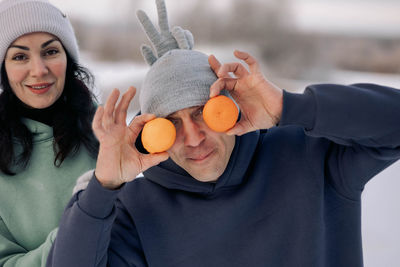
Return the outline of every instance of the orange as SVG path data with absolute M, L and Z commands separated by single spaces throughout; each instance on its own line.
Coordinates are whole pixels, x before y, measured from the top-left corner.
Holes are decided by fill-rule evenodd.
M 234 102 L 228 97 L 223 95 L 219 95 L 208 100 L 204 107 L 203 112 L 203 118 L 208 127 L 213 130 L 217 132 L 225 132 L 232 128 L 235 124 L 238 118 L 239 111 Z
M 156 118 L 150 121 L 149 121 L 144 125 L 141 138 L 144 148 L 150 153 L 157 153 L 166 151 L 174 144 L 176 136 L 176 131 L 175 127 L 172 122 L 164 118 Z

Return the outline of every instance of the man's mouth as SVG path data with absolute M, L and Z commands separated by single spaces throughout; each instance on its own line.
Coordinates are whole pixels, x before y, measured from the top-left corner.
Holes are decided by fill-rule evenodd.
M 192 161 L 199 163 L 205 161 L 207 159 L 213 154 L 214 150 L 211 150 L 211 151 L 197 155 L 188 156 L 187 158 Z

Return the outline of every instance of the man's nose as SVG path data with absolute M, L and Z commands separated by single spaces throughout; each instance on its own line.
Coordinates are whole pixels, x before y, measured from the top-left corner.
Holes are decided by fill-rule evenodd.
M 41 77 L 49 73 L 49 71 L 45 61 L 40 57 L 33 57 L 31 61 L 31 75 L 34 77 Z
M 205 139 L 205 135 L 204 131 L 202 131 L 199 125 L 191 119 L 188 119 L 183 122 L 184 145 L 188 146 L 195 147 L 201 144 L 204 139 Z

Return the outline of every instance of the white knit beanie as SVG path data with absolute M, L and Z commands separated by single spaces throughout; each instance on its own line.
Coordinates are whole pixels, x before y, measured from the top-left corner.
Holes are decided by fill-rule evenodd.
M 46 32 L 58 37 L 70 56 L 77 62 L 79 61 L 79 54 L 77 42 L 72 26 L 65 14 L 46 0 L 4 0 L 0 2 L 0 71 L 3 64 L 8 47 L 18 38 L 23 35 L 34 32 Z
M 191 32 L 180 27 L 174 27 L 170 32 L 166 9 L 164 0 L 156 0 L 159 22 L 160 32 L 158 32 L 144 11 L 138 10 L 137 16 L 153 47 L 144 45 L 140 48 L 146 61 L 151 67 L 144 79 L 143 85 L 140 90 L 139 101 L 142 113 L 152 113 L 159 117 L 164 117 L 179 110 L 190 107 L 204 105 L 209 98 L 210 91 L 210 87 L 217 79 L 208 62 L 208 56 L 201 52 L 192 50 L 194 42 Z M 224 89 L 221 94 L 229 95 Z

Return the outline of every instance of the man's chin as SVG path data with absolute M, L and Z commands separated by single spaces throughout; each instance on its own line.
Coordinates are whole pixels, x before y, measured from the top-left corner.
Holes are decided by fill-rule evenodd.
M 193 170 L 189 171 L 187 171 L 192 177 L 198 181 L 203 182 L 213 182 L 217 181 L 220 175 L 221 174 L 213 173 L 205 173 L 204 169 L 196 171 Z

